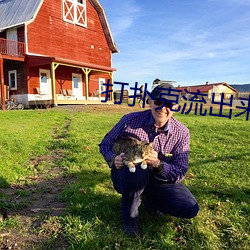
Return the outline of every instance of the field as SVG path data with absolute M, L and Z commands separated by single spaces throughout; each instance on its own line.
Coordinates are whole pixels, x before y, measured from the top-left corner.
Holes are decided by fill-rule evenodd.
M 98 145 L 103 137 L 122 116 L 123 114 L 139 110 L 139 107 L 129 107 L 125 105 L 85 106 L 60 107 L 49 109 L 0 112 L 0 207 L 1 211 L 0 226 L 0 249 L 92 249 L 132 249 L 142 250 L 151 249 L 199 249 L 215 250 L 226 249 L 245 250 L 250 249 L 250 190 L 249 186 L 250 166 L 250 137 L 249 122 L 244 115 L 230 119 L 223 117 L 194 115 L 194 111 L 187 114 L 176 113 L 174 117 L 183 122 L 191 131 L 191 145 L 188 173 L 183 183 L 192 191 L 199 203 L 200 211 L 197 217 L 190 220 L 176 218 L 169 216 L 150 216 L 142 205 L 140 209 L 139 223 L 142 234 L 140 238 L 132 239 L 122 234 L 120 216 L 120 195 L 114 191 L 110 178 L 110 171 L 99 151 Z M 234 115 L 243 110 L 233 110 Z

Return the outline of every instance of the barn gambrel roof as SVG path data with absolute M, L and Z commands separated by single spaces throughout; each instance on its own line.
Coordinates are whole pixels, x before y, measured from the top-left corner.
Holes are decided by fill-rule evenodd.
M 21 25 L 30 22 L 35 16 L 38 12 L 44 0 L 0 0 L 0 32 L 3 30 Z M 96 10 L 98 14 L 105 34 L 110 50 L 114 53 L 118 52 L 118 50 L 112 36 L 107 20 L 104 10 L 98 0 L 89 0 L 92 5 Z

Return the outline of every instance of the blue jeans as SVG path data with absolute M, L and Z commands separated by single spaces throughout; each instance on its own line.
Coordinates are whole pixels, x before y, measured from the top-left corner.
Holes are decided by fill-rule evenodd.
M 197 215 L 199 208 L 196 200 L 190 191 L 181 183 L 169 183 L 158 180 L 154 178 L 153 173 L 149 169 L 143 170 L 138 166 L 135 173 L 129 172 L 128 167 L 124 167 L 118 171 L 116 168 L 112 168 L 111 173 L 112 182 L 116 191 L 122 195 L 121 201 L 122 207 L 122 219 L 125 224 L 127 223 L 132 224 L 136 222 L 138 217 L 139 212 L 138 211 L 141 201 L 140 197 L 144 196 L 145 205 L 147 206 L 148 210 L 155 211 L 159 211 L 164 214 L 168 214 L 182 218 L 191 218 Z

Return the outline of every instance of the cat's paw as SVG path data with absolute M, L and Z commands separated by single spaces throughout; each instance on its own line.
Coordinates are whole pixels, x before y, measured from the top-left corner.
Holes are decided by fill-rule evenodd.
M 136 168 L 134 167 L 130 167 L 129 170 L 132 174 L 133 173 L 136 171 Z
M 147 170 L 147 164 L 141 164 L 141 169 L 145 170 L 146 168 Z

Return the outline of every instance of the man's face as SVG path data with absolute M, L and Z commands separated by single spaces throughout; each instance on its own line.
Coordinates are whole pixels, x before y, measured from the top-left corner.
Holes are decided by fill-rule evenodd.
M 154 100 L 149 99 L 149 106 L 151 109 L 152 114 L 155 120 L 156 125 L 157 123 L 160 124 L 165 125 L 167 122 L 172 116 L 174 112 L 170 110 L 170 107 L 166 106 L 162 107 L 164 108 L 158 109 L 156 111 L 156 108 L 158 108 L 163 105 L 159 105 L 161 106 L 155 104 Z M 172 109 L 176 109 L 178 108 L 178 104 L 174 104 L 172 107 Z

